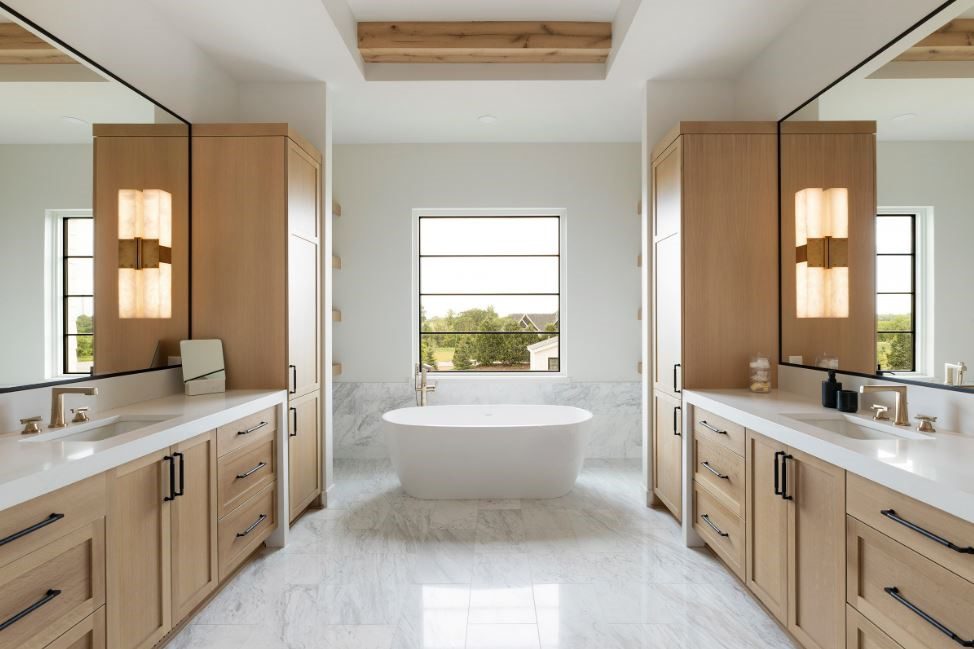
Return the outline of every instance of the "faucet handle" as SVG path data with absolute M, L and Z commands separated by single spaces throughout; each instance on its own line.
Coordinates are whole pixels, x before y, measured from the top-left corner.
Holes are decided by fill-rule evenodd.
M 71 423 L 82 423 L 90 421 L 88 414 L 89 408 L 87 407 L 77 407 L 79 408 L 71 409 L 71 412 L 75 414 Z
M 937 432 L 933 424 L 937 421 L 937 417 L 925 415 L 918 415 L 914 417 L 919 423 L 917 429 L 920 432 Z
M 874 410 L 874 414 L 873 419 L 879 421 L 889 420 L 889 408 L 888 406 L 876 404 L 871 406 L 871 409 Z
M 32 417 L 20 419 L 20 423 L 25 426 L 21 434 L 35 434 L 40 432 L 40 428 L 38 422 L 42 421 L 41 415 Z

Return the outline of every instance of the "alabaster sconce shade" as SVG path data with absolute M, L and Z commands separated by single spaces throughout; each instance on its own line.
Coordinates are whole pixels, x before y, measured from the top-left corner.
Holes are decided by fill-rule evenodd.
M 796 314 L 798 318 L 845 318 L 849 316 L 849 278 L 848 255 L 849 217 L 848 189 L 844 188 L 806 188 L 795 194 L 796 294 Z
M 119 317 L 124 319 L 145 318 L 163 319 L 172 317 L 172 198 L 170 193 L 159 189 L 123 189 L 118 191 L 118 279 Z

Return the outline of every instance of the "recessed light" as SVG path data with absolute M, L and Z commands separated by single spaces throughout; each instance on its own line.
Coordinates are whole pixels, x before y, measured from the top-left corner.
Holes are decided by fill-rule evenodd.
M 896 122 L 900 122 L 907 121 L 913 119 L 917 117 L 917 113 L 903 113 L 905 114 L 900 114 L 892 118 L 892 121 Z
M 90 126 L 91 124 L 86 120 L 77 117 L 65 115 L 61 117 L 65 122 L 76 125 Z
M 499 120 L 496 116 L 488 114 L 478 116 L 477 120 L 484 124 L 491 124 L 495 123 Z

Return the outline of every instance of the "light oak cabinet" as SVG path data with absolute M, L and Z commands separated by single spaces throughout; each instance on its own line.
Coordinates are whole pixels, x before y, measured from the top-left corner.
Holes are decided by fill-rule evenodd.
M 302 476 L 315 475 L 315 489 L 289 494 L 291 503 L 302 502 L 301 509 L 291 508 L 291 519 L 322 497 L 322 421 L 320 392 L 324 381 L 321 368 L 322 334 L 321 309 L 321 154 L 284 124 L 194 124 L 192 141 L 193 199 L 193 337 L 223 339 L 229 389 L 261 388 L 286 389 L 292 402 L 300 400 L 305 433 L 319 438 L 303 447 L 309 452 L 289 454 L 289 472 Z
M 320 408 L 318 393 L 312 393 L 291 401 L 289 408 L 289 433 L 288 440 L 289 456 L 297 458 L 317 457 L 321 456 L 319 421 L 317 414 Z M 290 516 L 292 520 L 321 494 L 321 476 L 320 463 L 295 461 L 290 463 L 289 479 L 290 509 Z
M 656 392 L 654 400 L 655 423 L 653 441 L 653 489 L 656 496 L 680 520 L 682 512 L 683 471 L 682 443 L 682 408 L 681 401 L 664 393 Z
M 217 585 L 215 517 L 217 501 L 215 466 L 216 458 L 216 435 L 214 431 L 139 459 L 108 472 L 108 527 L 107 634 L 109 649 L 148 649 L 159 642 L 179 619 L 205 598 Z

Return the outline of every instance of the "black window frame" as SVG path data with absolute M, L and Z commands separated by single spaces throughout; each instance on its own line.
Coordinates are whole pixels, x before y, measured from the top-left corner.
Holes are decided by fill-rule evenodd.
M 875 293 L 876 297 L 883 295 L 910 295 L 911 309 L 910 330 L 880 330 L 878 326 L 878 308 L 876 315 L 876 325 L 874 329 L 876 333 L 876 370 L 878 375 L 894 375 L 898 373 L 915 373 L 917 369 L 917 264 L 918 217 L 916 213 L 890 213 L 877 213 L 875 218 L 909 218 L 911 223 L 911 244 L 909 253 L 880 253 L 878 249 L 874 252 L 877 262 L 880 257 L 910 257 L 911 279 L 911 291 L 878 291 L 879 279 L 877 274 L 876 281 Z M 910 368 L 884 369 L 879 367 L 878 350 L 879 336 L 883 334 L 892 334 L 909 335 L 911 342 Z
M 451 214 L 419 215 L 417 222 L 417 236 L 416 259 L 417 279 L 416 288 L 418 299 L 416 316 L 418 328 L 417 345 L 418 357 L 423 363 L 423 336 L 434 332 L 423 332 L 423 298 L 429 296 L 465 297 L 494 296 L 557 297 L 557 311 L 556 330 L 552 332 L 537 332 L 541 334 L 551 334 L 558 339 L 558 370 L 531 370 L 530 368 L 523 370 L 436 370 L 436 374 L 470 375 L 477 374 L 494 375 L 517 374 L 544 375 L 561 375 L 562 359 L 562 339 L 561 335 L 562 315 L 562 242 L 563 228 L 562 215 L 550 213 L 522 214 L 493 214 L 485 213 L 473 215 Z M 555 254 L 442 254 L 426 255 L 422 254 L 422 225 L 424 220 L 439 219 L 538 219 L 540 218 L 556 219 L 558 225 L 557 250 Z M 558 289 L 557 293 L 500 293 L 496 292 L 484 293 L 424 293 L 422 289 L 422 260 L 428 258 L 557 258 L 557 277 Z M 463 331 L 448 333 L 452 335 L 524 335 L 524 331 L 491 332 Z
M 76 255 L 68 253 L 68 230 L 70 221 L 81 220 L 91 221 L 93 229 L 94 225 L 94 218 L 93 214 L 82 216 L 61 216 L 61 240 L 60 244 L 61 284 L 60 296 L 62 337 L 61 372 L 63 376 L 81 376 L 92 375 L 94 366 L 87 372 L 69 371 L 69 338 L 91 338 L 93 352 L 94 332 L 94 314 L 92 314 L 92 334 L 69 334 L 68 309 L 68 300 L 74 298 L 89 298 L 94 301 L 94 294 L 73 294 L 69 292 L 68 271 L 69 266 L 68 261 L 72 259 L 89 259 L 94 260 L 93 249 L 91 255 Z M 92 247 L 95 241 L 92 237 Z

